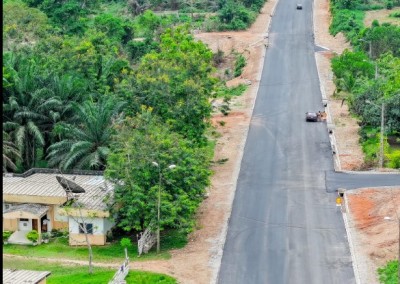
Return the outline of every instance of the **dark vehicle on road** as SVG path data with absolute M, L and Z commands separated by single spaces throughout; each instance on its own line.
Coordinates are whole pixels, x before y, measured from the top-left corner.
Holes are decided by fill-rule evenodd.
M 309 122 L 317 122 L 318 120 L 318 114 L 315 112 L 306 112 L 306 121 Z
M 302 10 L 302 4 L 297 4 L 297 10 Z

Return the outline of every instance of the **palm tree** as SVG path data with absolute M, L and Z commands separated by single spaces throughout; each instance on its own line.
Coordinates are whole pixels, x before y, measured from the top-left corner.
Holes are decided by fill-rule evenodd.
M 109 146 L 113 132 L 112 126 L 124 104 L 120 102 L 116 102 L 109 98 L 103 98 L 96 102 L 89 100 L 82 104 L 74 103 L 73 108 L 75 112 L 75 123 L 66 124 L 61 122 L 56 128 L 62 139 L 60 142 L 55 143 L 48 148 L 48 157 L 49 166 L 56 166 L 62 169 L 81 169 L 104 170 L 107 156 L 109 152 Z
M 16 171 L 17 167 L 15 163 L 15 159 L 17 159 L 21 157 L 19 152 L 15 144 L 10 141 L 10 137 L 8 133 L 3 130 L 3 173 L 8 171 L 6 170 L 9 169 Z
M 21 154 L 23 169 L 33 168 L 37 159 L 38 150 L 43 148 L 45 144 L 45 134 L 51 131 L 53 123 L 51 117 L 55 115 L 55 110 L 62 105 L 60 99 L 54 96 L 54 92 L 49 88 L 48 79 L 50 75 L 41 73 L 34 60 L 30 60 L 26 57 L 18 60 L 13 60 L 8 66 L 12 73 L 11 83 L 4 87 L 4 107 L 3 118 L 5 122 L 3 126 L 10 134 L 15 144 L 18 148 Z

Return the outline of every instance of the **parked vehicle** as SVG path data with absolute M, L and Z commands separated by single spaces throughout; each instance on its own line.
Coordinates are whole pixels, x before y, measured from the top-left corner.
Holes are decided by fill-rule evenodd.
M 306 121 L 309 122 L 315 122 L 326 121 L 327 119 L 327 114 L 324 110 L 323 112 L 319 111 L 317 112 L 306 112 Z
M 306 112 L 306 121 L 309 122 L 317 122 L 318 120 L 318 114 L 315 112 Z

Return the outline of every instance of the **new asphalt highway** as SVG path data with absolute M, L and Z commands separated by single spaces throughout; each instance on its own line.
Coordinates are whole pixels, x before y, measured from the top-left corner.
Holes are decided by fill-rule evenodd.
M 217 281 L 221 284 L 286 284 L 339 284 L 356 283 L 352 263 L 347 237 L 342 216 L 336 209 L 335 201 L 337 188 L 354 188 L 367 186 L 400 185 L 400 175 L 396 174 L 391 175 L 338 173 L 334 172 L 332 154 L 326 123 L 305 122 L 305 112 L 323 110 L 314 53 L 316 49 L 313 39 L 312 20 L 312 1 L 298 1 L 304 5 L 302 10 L 296 10 L 297 1 L 289 0 L 279 0 L 276 9 L 269 34 L 269 46 L 266 53 L 262 76 L 245 147 L 220 268 Z

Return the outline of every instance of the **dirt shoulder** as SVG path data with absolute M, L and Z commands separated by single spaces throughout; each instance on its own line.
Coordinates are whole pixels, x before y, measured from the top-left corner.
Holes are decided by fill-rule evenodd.
M 358 277 L 359 283 L 379 284 L 378 278 L 377 269 L 385 265 L 388 261 L 397 259 L 399 250 L 399 235 L 400 193 L 400 187 L 394 188 L 383 188 L 379 189 L 373 188 L 368 188 L 346 191 L 345 197 L 346 203 L 346 213 L 347 220 L 346 225 L 353 248 L 353 255 L 355 270 Z

